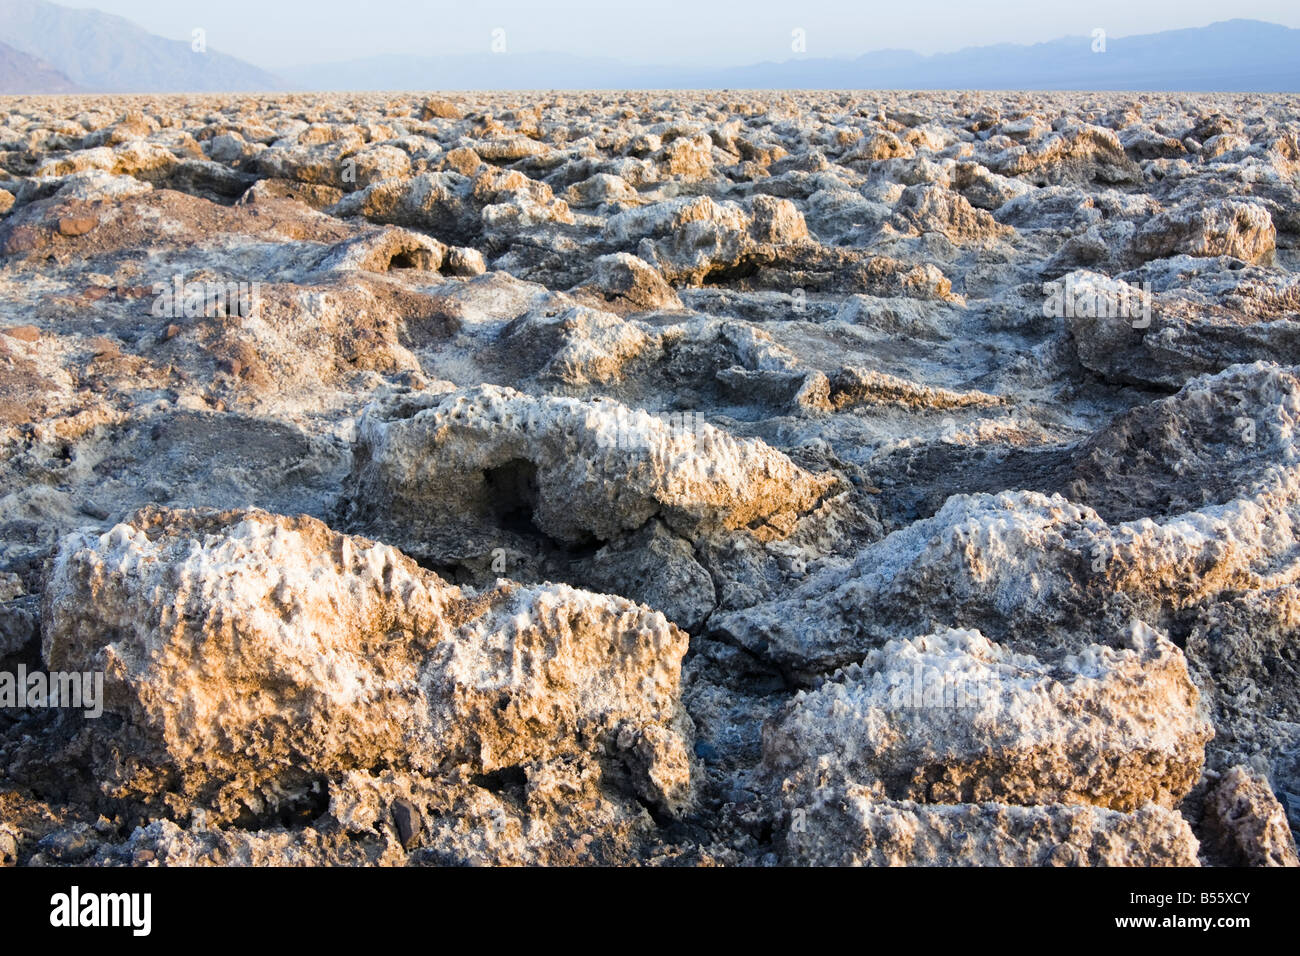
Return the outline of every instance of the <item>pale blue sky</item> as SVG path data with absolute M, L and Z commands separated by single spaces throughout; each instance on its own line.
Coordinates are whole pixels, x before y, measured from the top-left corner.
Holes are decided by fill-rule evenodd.
M 493 28 L 504 28 L 510 52 L 558 52 L 664 64 L 730 65 L 791 58 L 791 30 L 804 29 L 808 56 L 854 55 L 882 48 L 904 48 L 930 53 L 1001 42 L 1032 43 L 1070 35 L 1086 35 L 1099 26 L 1113 37 L 1195 26 L 1240 16 L 1300 28 L 1300 4 L 1293 0 L 1088 0 L 1006 0 L 1002 2 L 935 0 L 908 3 L 873 0 L 742 0 L 731 4 L 705 0 L 369 0 L 97 0 L 67 5 L 92 7 L 124 16 L 157 34 L 188 41 L 193 27 L 205 28 L 210 47 L 246 59 L 269 69 L 388 53 L 431 54 L 488 52 Z

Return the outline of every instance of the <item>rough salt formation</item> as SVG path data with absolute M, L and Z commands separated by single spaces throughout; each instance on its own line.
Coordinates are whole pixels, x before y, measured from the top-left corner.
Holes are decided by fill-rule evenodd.
M 1232 768 L 1215 786 L 1209 798 L 1210 834 L 1230 864 L 1240 866 L 1300 866 L 1285 812 L 1270 788 L 1266 779 L 1244 767 Z
M 784 841 L 793 864 L 821 866 L 1115 866 L 1138 867 L 1197 865 L 1198 843 L 1186 821 L 1176 813 L 1151 805 L 1129 814 L 1085 806 L 1056 805 L 1025 807 L 998 804 L 930 805 L 884 800 L 858 786 L 844 791 L 820 791 Z
M 788 789 L 841 778 L 865 785 L 879 784 L 893 798 L 935 803 L 1090 804 L 1130 811 L 1150 803 L 1174 807 L 1199 779 L 1205 744 L 1213 730 L 1198 712 L 1199 697 L 1179 650 L 1165 638 L 1138 624 L 1131 635 L 1132 648 L 1118 651 L 1093 645 L 1048 667 L 1031 656 L 1012 653 L 974 631 L 950 631 L 892 642 L 829 680 L 814 692 L 797 695 L 785 712 L 764 730 L 764 763 Z
M 1190 382 L 1179 394 L 1132 411 L 1074 448 L 1049 479 L 1076 500 L 1027 491 L 952 497 L 936 515 L 896 531 L 846 563 L 831 564 L 784 599 L 715 617 L 714 626 L 786 669 L 808 673 L 847 663 L 888 639 L 922 633 L 926 619 L 946 619 L 1038 651 L 1076 648 L 1084 634 L 1100 634 L 1134 615 L 1155 625 L 1184 627 L 1198 609 L 1217 605 L 1225 592 L 1270 592 L 1293 585 L 1300 570 L 1293 557 L 1293 530 L 1300 521 L 1300 464 L 1294 435 L 1300 388 L 1294 371 L 1260 365 Z M 1111 524 L 1087 502 L 1115 516 Z M 1032 590 L 1022 586 L 1026 575 L 1035 581 Z
M 1300 816 L 1300 459 L 1300 102 L 1287 95 L 731 92 L 703 94 L 619 92 L 8 98 L 0 121 L 0 669 L 105 668 L 106 714 L 0 705 L 0 862 L 37 865 L 374 864 L 1293 864 Z
M 487 592 L 461 592 L 387 545 L 338 534 L 312 518 L 282 518 L 261 512 L 152 511 L 101 534 L 70 536 L 47 577 L 42 657 L 55 670 L 104 671 L 106 708 L 122 725 L 90 724 L 91 735 L 113 734 L 122 750 L 110 766 L 95 767 L 106 800 L 165 799 L 174 811 L 211 810 L 214 821 L 276 812 L 355 769 L 383 766 L 431 777 L 522 773 L 527 766 L 602 752 L 628 780 L 632 792 L 667 812 L 678 812 L 690 802 L 690 723 L 678 702 L 678 673 L 685 636 L 660 615 L 613 597 L 596 596 L 560 585 L 533 589 L 506 582 Z
M 408 417 L 390 418 L 382 408 L 366 416 L 359 427 L 358 465 L 348 489 L 353 519 L 383 530 L 386 536 L 418 541 L 422 527 L 455 521 L 458 516 L 524 509 L 540 531 L 564 543 L 577 544 L 591 537 L 605 542 L 658 516 L 679 535 L 692 539 L 711 533 L 746 530 L 760 537 L 787 536 L 802 513 L 812 510 L 834 480 L 814 477 L 760 441 L 736 438 L 706 423 L 675 424 L 610 401 L 587 402 L 564 398 L 534 398 L 509 389 L 486 386 L 447 393 Z

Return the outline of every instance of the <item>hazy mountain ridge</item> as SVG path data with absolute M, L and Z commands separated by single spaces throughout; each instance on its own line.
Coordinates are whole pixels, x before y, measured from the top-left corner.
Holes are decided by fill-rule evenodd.
M 74 9 L 38 0 L 0 0 L 0 40 L 21 52 L 45 61 L 75 84 L 96 92 L 176 92 L 284 90 L 285 82 L 252 64 L 210 49 L 196 53 L 188 42 L 155 36 L 125 18 L 90 9 Z M 58 89 L 39 87 L 32 92 L 64 92 Z
M 890 89 L 1191 90 L 1282 92 L 1300 91 L 1300 30 L 1254 20 L 1229 20 L 1202 27 L 1107 39 L 1105 52 L 1094 52 L 1092 37 L 1068 37 L 1032 45 L 996 44 L 931 55 L 904 50 L 877 50 L 855 58 L 806 58 L 714 69 L 630 65 L 614 59 L 575 57 L 562 54 L 492 54 L 416 57 L 376 57 L 287 69 L 282 74 L 302 88 L 393 89 L 530 89 L 563 88 L 696 89 L 717 88 Z
M 50 64 L 36 57 L 31 56 L 0 41 L 0 94 L 67 93 L 81 92 L 81 88 Z
M 436 55 L 382 55 L 281 69 L 278 75 L 224 53 L 193 51 L 189 42 L 158 37 L 124 18 L 91 9 L 78 10 L 39 0 L 0 0 L 0 41 L 43 64 L 7 57 L 0 91 L 58 93 L 80 88 L 102 92 L 167 92 L 315 90 L 632 89 L 927 89 L 1160 90 L 1280 92 L 1300 91 L 1300 30 L 1254 20 L 1235 19 L 1201 27 L 1106 39 L 1105 52 L 1095 52 L 1091 36 L 1067 37 L 1032 45 L 998 44 L 930 55 L 899 49 L 876 50 L 851 59 L 806 57 L 734 67 L 694 67 L 632 64 L 620 59 L 543 52 Z

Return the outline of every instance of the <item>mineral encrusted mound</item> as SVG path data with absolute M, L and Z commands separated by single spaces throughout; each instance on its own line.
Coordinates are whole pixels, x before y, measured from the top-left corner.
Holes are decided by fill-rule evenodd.
M 1160 214 L 1141 227 L 1132 238 L 1131 254 L 1141 260 L 1169 257 L 1179 253 L 1197 257 L 1231 256 L 1246 262 L 1268 264 L 1272 259 L 1275 247 L 1276 230 L 1267 209 L 1260 204 L 1235 200 L 1221 200 L 1211 204 L 1191 203 Z
M 1174 515 L 1272 492 L 1287 496 L 1300 468 L 1300 446 L 1296 432 L 1300 424 L 1300 381 L 1296 369 L 1260 363 L 1232 367 L 1216 375 L 1194 378 L 1175 395 L 1129 411 L 1088 440 L 1076 453 L 1069 474 L 1072 494 L 1115 521 Z
M 807 674 L 854 662 L 863 652 L 890 639 L 925 633 L 925 620 L 943 620 L 1037 648 L 1075 647 L 1078 633 L 1114 633 L 1131 615 L 1155 625 L 1185 627 L 1186 614 L 1233 591 L 1270 591 L 1296 579 L 1291 532 L 1300 516 L 1300 479 L 1293 437 L 1297 412 L 1297 380 L 1292 370 L 1259 364 L 1192 381 L 1176 395 L 1129 412 L 1072 451 L 1051 480 L 1075 500 L 1026 492 L 952 497 L 934 517 L 911 524 L 865 549 L 853 562 L 829 564 L 780 601 L 719 615 L 710 622 L 717 630 L 792 672 Z M 821 626 L 805 627 L 812 613 Z
M 613 539 L 659 517 L 676 533 L 691 540 L 713 533 L 748 532 L 760 539 L 788 536 L 801 514 L 813 510 L 837 479 L 810 474 L 759 440 L 737 438 L 692 416 L 673 422 L 613 401 L 530 396 L 508 388 L 481 386 L 418 400 L 427 407 L 396 418 L 385 405 L 369 411 L 360 424 L 356 466 L 348 483 L 349 519 L 380 537 L 418 542 L 421 530 L 465 518 L 518 515 L 549 537 L 568 545 Z
M 1230 865 L 1245 866 L 1300 866 L 1294 841 L 1291 837 L 1285 812 L 1263 776 L 1243 766 L 1233 768 L 1218 781 L 1209 798 L 1209 832 Z
M 425 776 L 500 773 L 529 763 L 561 760 L 602 748 L 609 761 L 621 762 L 637 793 L 666 811 L 679 811 L 690 801 L 690 722 L 679 702 L 679 670 L 686 637 L 659 614 L 620 599 L 581 592 L 561 585 L 527 589 L 507 582 L 487 592 L 462 592 L 388 545 L 339 534 L 310 517 L 287 518 L 256 511 L 222 512 L 147 510 L 103 534 L 75 534 L 63 542 L 45 584 L 44 660 L 55 670 L 100 670 L 106 674 L 106 708 L 122 721 L 93 725 L 121 745 L 119 761 L 101 768 L 105 796 L 165 800 L 175 808 L 204 807 L 223 819 L 267 812 L 351 771 L 385 767 Z
M 846 790 L 819 790 L 784 840 L 791 862 L 806 865 L 831 866 L 1197 866 L 1199 844 L 1185 820 L 1178 814 L 1151 804 L 1131 813 L 1075 805 L 1011 806 L 996 804 L 921 805 L 912 802 L 882 800 L 864 787 L 851 787 Z
M 1209 270 L 1188 257 L 1179 257 L 1157 275 L 1158 285 L 1141 272 L 1127 273 L 1127 279 L 1112 278 L 1087 270 L 1072 271 L 1060 281 L 1071 284 L 1076 296 L 1092 297 L 1106 306 L 1087 313 L 1079 309 L 1065 319 L 1079 363 L 1112 382 L 1177 389 L 1197 376 L 1221 371 L 1235 364 L 1253 364 L 1262 360 L 1293 367 L 1300 359 L 1300 333 L 1292 320 L 1276 321 L 1275 304 L 1294 310 L 1296 287 L 1293 278 L 1281 283 L 1264 275 L 1242 277 L 1240 260 L 1225 257 L 1214 261 Z M 1128 301 L 1135 304 L 1124 318 L 1116 318 L 1111 304 Z
M 1151 802 L 1172 809 L 1198 780 L 1211 727 L 1198 709 L 1199 696 L 1180 650 L 1165 638 L 1138 624 L 1131 635 L 1132 648 L 1119 650 L 1091 645 L 1049 667 L 1031 656 L 1010 652 L 974 631 L 952 630 L 887 644 L 811 692 L 798 694 L 787 709 L 764 730 L 764 763 L 788 788 L 831 779 L 881 786 L 890 797 L 928 803 L 1091 804 L 1129 812 Z

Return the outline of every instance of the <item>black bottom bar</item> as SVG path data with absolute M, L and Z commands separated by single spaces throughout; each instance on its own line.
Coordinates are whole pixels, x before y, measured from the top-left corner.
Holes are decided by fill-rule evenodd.
M 893 925 L 926 941 L 1093 939 L 1179 940 L 1193 934 L 1230 944 L 1253 932 L 1286 933 L 1293 927 L 1297 883 L 1295 871 L 1233 870 L 843 870 L 623 870 L 423 870 L 160 869 L 107 870 L 39 869 L 0 870 L 0 909 L 10 930 L 93 945 L 97 940 L 127 944 L 234 938 L 299 945 L 316 942 L 337 946 L 351 939 L 373 945 L 390 934 L 413 934 L 433 946 L 484 931 L 498 944 L 516 932 L 564 931 L 597 945 L 600 938 L 625 940 L 641 932 L 671 934 L 674 921 L 694 938 L 704 928 L 732 940 L 751 933 L 763 936 L 782 923 L 798 936 L 855 924 L 865 946 L 880 940 L 871 927 Z M 117 926 L 71 926 L 73 922 L 117 922 Z M 607 927 L 618 935 L 607 938 L 590 933 Z

